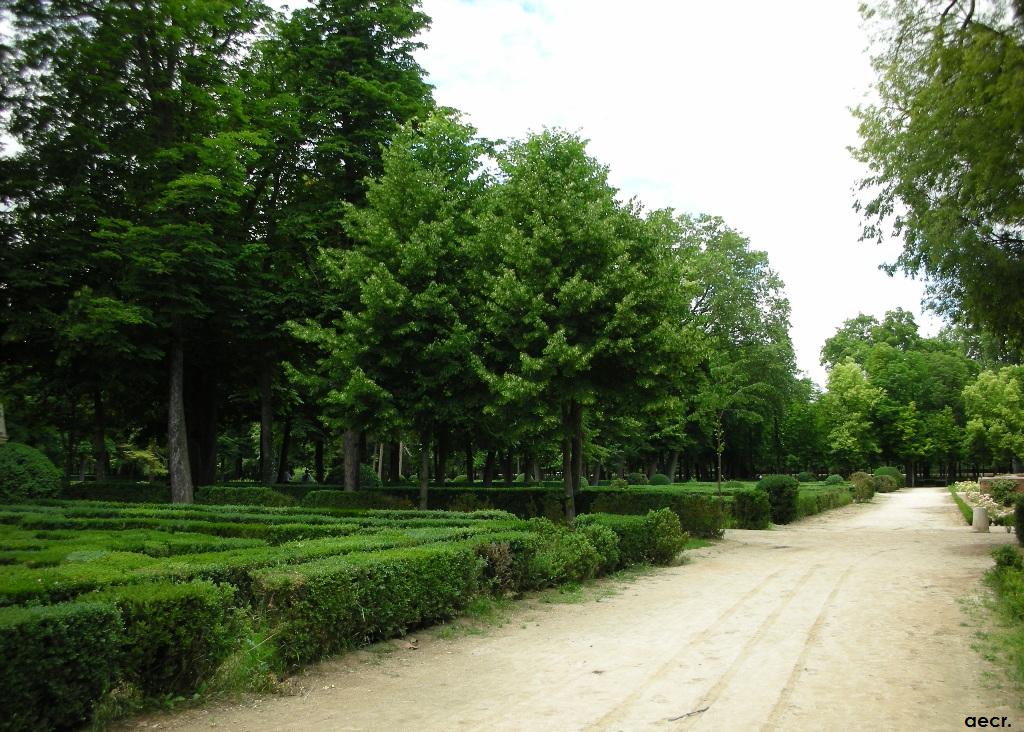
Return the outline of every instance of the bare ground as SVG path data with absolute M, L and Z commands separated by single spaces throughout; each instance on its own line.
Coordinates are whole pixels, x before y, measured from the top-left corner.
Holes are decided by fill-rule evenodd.
M 1000 688 L 990 665 L 972 647 L 976 628 L 960 604 L 976 594 L 993 546 L 1014 540 L 1002 531 L 972 534 L 944 489 L 918 488 L 876 497 L 872 504 L 851 506 L 771 531 L 728 531 L 724 542 L 695 552 L 692 562 L 652 572 L 595 601 L 573 604 L 520 603 L 507 623 L 484 634 L 445 639 L 435 632 L 418 635 L 416 645 L 401 640 L 318 666 L 294 680 L 295 694 L 127 721 L 125 729 L 204 730 L 570 730 L 720 730 L 963 729 L 967 715 L 1007 716 L 1007 724 L 1024 727 L 1024 720 L 1015 691 Z

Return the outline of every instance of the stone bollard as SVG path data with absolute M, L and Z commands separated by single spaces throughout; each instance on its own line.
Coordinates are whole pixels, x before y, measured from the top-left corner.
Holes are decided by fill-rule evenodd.
M 989 524 L 990 524 L 986 509 L 982 507 L 975 507 L 973 510 L 973 514 L 972 527 L 975 532 L 984 533 L 989 532 Z

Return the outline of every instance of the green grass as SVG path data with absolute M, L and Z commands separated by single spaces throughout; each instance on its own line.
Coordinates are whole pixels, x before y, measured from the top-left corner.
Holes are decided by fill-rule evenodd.
M 952 487 L 949 487 L 949 491 L 957 505 L 967 524 L 969 525 L 973 524 L 973 509 L 954 491 Z

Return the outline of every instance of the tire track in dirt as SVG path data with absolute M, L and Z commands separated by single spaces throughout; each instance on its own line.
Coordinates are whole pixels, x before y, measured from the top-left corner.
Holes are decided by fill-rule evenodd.
M 765 590 L 784 571 L 780 569 L 768 575 L 752 588 L 745 593 L 708 625 L 691 641 L 687 645 L 691 647 L 704 643 L 717 632 L 721 630 L 722 624 L 747 605 L 753 597 Z M 678 656 L 674 654 L 648 677 L 646 683 L 634 691 L 622 700 L 602 717 L 584 729 L 599 732 L 605 730 L 622 715 L 623 711 L 634 705 L 643 694 L 650 683 L 663 676 L 674 666 L 678 663 Z

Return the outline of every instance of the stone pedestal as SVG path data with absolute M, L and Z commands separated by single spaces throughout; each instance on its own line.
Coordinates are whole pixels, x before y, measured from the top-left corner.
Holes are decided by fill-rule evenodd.
M 981 533 L 988 533 L 990 524 L 986 509 L 982 507 L 975 507 L 973 510 L 973 516 L 972 525 L 973 531 Z

